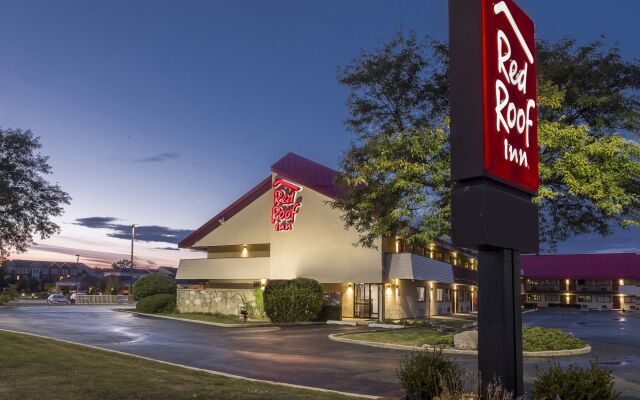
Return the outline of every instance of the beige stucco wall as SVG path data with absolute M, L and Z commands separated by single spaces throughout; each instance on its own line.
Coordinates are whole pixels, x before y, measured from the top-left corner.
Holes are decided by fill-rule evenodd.
M 299 194 L 302 198 L 302 206 L 296 220 L 292 231 L 276 231 L 270 226 L 271 244 L 271 279 L 289 279 L 297 277 L 313 278 L 322 283 L 347 282 L 378 283 L 382 282 L 382 259 L 380 251 L 352 246 L 359 239 L 356 231 L 344 229 L 339 211 L 333 209 L 326 203 L 330 198 L 305 187 Z M 268 217 L 271 206 L 266 206 L 263 211 Z
M 227 245 L 259 243 L 270 243 L 270 237 L 271 228 L 270 219 L 270 214 L 273 191 L 269 190 L 242 210 L 230 218 L 199 241 L 195 243 L 193 247 L 201 247 Z

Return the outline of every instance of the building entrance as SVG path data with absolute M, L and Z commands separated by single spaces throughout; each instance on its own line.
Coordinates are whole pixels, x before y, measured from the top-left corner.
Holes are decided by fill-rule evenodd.
M 359 283 L 355 285 L 354 308 L 354 317 L 361 318 L 378 318 L 379 314 L 379 284 L 373 284 Z

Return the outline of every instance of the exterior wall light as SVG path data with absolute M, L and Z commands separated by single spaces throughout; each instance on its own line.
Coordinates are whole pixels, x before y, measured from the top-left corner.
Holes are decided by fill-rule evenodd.
M 348 283 L 347 294 L 351 295 L 353 291 L 352 284 L 353 283 Z
M 392 293 L 391 286 L 392 285 L 388 284 L 387 283 L 385 293 L 387 296 L 391 296 Z
M 243 244 L 243 248 L 241 253 L 241 257 L 248 257 L 248 251 L 246 243 L 244 246 Z
M 624 285 L 624 279 L 620 279 L 619 281 L 619 285 L 622 286 Z
M 263 290 L 264 290 L 266 286 L 267 280 L 268 279 L 263 278 L 261 280 L 260 278 L 261 288 Z

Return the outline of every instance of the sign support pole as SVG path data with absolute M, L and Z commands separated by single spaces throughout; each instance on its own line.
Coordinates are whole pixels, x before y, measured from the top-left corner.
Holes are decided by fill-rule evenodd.
M 509 391 L 518 396 L 523 394 L 522 358 L 522 319 L 520 303 L 521 283 L 520 277 L 519 252 L 506 249 L 495 248 L 479 250 L 478 273 L 479 300 L 478 321 L 478 367 L 483 394 L 488 384 L 492 383 L 494 379 L 499 382 Z

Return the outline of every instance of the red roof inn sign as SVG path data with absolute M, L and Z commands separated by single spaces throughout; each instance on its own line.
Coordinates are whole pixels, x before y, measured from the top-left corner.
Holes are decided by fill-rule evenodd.
M 484 107 L 484 166 L 487 174 L 520 188 L 532 192 L 538 191 L 538 161 L 537 122 L 534 23 L 522 10 L 509 0 L 499 1 L 483 0 L 482 5 L 482 28 Z
M 273 194 L 273 203 L 271 215 L 271 221 L 276 231 L 288 231 L 293 229 L 295 219 L 300 209 L 302 202 L 302 198 L 297 196 L 303 188 L 279 178 L 274 181 L 272 185 L 274 189 Z
M 538 248 L 537 208 L 529 199 L 537 192 L 539 183 L 538 159 L 536 75 L 534 23 L 513 0 L 449 0 L 450 103 L 451 115 L 451 175 L 456 184 L 452 198 L 452 238 L 456 245 L 470 247 L 494 247 L 536 252 Z

